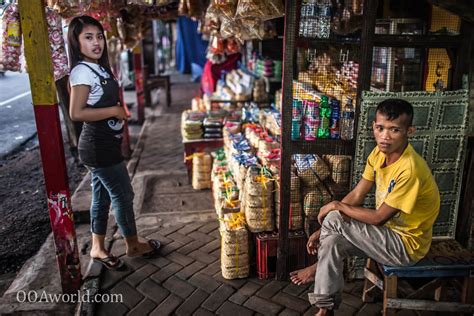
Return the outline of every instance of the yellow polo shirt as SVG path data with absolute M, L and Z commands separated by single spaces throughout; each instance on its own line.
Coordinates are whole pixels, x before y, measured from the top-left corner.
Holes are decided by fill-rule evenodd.
M 401 157 L 395 162 L 388 166 L 381 168 L 385 160 L 385 156 L 376 146 L 370 154 L 362 178 L 376 183 L 376 210 L 384 203 L 400 211 L 385 223 L 387 227 L 399 234 L 411 259 L 417 261 L 423 258 L 429 250 L 432 238 L 432 227 L 438 215 L 440 206 L 440 197 L 437 185 L 425 160 L 424 160 L 409 143 Z

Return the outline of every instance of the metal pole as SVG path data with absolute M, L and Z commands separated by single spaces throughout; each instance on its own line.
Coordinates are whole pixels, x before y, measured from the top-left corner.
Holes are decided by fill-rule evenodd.
M 142 46 L 141 41 L 133 50 L 133 55 L 135 79 L 135 85 L 137 97 L 137 120 L 139 124 L 143 123 L 145 114 L 144 108 L 145 106 L 144 79 L 145 80 L 144 76 Z
M 63 293 L 76 293 L 81 284 L 81 276 L 77 242 L 73 219 L 67 173 L 56 92 L 45 14 L 45 7 L 43 1 L 34 1 L 20 0 L 19 5 L 21 20 L 21 27 L 24 35 L 25 55 L 28 66 L 29 77 L 39 141 L 43 170 L 48 201 L 47 202 L 56 250 L 56 257 L 59 270 Z

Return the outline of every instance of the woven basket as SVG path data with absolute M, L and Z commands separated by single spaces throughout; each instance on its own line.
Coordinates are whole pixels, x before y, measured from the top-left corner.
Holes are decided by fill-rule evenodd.
M 351 156 L 341 155 L 324 155 L 323 157 L 328 163 L 332 172 L 341 173 L 349 172 L 350 170 L 351 160 Z
M 232 214 L 224 215 L 224 219 L 220 223 L 221 245 L 221 266 L 222 276 L 227 279 L 246 278 L 249 274 L 249 259 L 248 236 L 248 232 L 243 224 L 232 225 L 229 221 L 236 218 L 236 216 Z
M 192 185 L 193 189 L 197 190 L 210 189 L 211 187 L 211 183 L 210 179 L 204 180 L 198 179 L 193 177 L 192 181 Z
M 333 171 L 332 175 L 333 181 L 336 183 L 343 185 L 347 185 L 350 181 L 350 174 L 349 172 L 339 173 L 334 173 Z
M 314 220 L 316 219 L 319 213 L 321 207 L 333 200 L 330 193 L 323 187 L 320 186 L 307 193 L 304 197 L 304 213 L 307 219 Z
M 254 208 L 247 206 L 249 205 L 244 205 L 243 207 L 248 228 L 252 233 L 267 231 L 272 231 L 274 228 L 274 215 L 273 210 L 271 207 L 263 209 L 264 208 Z
M 323 181 L 330 176 L 330 170 L 326 163 L 319 156 L 315 155 L 310 155 L 313 157 L 302 163 L 297 163 L 298 175 L 300 179 L 302 184 L 307 188 L 311 189 L 315 188 Z
M 195 153 L 193 157 L 193 167 L 211 167 L 212 165 L 212 158 L 210 154 L 208 153 Z
M 289 222 L 289 227 L 288 225 L 289 230 L 299 230 L 303 229 L 303 222 L 304 222 L 302 209 L 300 203 L 291 203 L 290 205 Z M 278 205 L 276 220 L 276 225 L 278 229 L 280 228 L 279 223 L 279 205 Z
M 273 209 L 273 195 L 265 195 L 265 197 L 258 196 L 254 196 L 246 195 L 245 200 L 245 204 L 248 206 L 252 208 L 262 208 L 264 207 Z

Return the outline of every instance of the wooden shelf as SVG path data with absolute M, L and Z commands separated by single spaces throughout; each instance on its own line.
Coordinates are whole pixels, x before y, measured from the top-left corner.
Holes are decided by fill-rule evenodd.
M 325 44 L 344 45 L 342 44 L 356 45 L 360 45 L 360 37 L 343 37 L 335 36 L 327 39 L 310 38 L 302 37 L 297 37 L 295 40 L 296 47 L 301 48 L 314 48 L 321 47 L 321 45 Z
M 426 48 L 436 48 L 457 47 L 461 45 L 462 41 L 462 37 L 458 35 L 397 35 L 375 34 L 373 36 L 374 46 L 381 47 L 403 47 Z M 295 40 L 296 47 L 303 48 L 314 48 L 319 47 L 323 44 L 344 45 L 342 44 L 356 45 L 360 45 L 360 37 L 343 37 L 336 36 L 326 39 L 298 37 Z
M 340 155 L 354 155 L 354 140 L 347 141 L 339 139 L 324 139 L 320 138 L 313 141 L 309 141 L 301 140 L 291 142 L 291 150 L 292 154 L 314 154 L 323 155 L 327 154 Z
M 451 36 L 443 35 L 395 35 L 375 34 L 373 37 L 374 46 L 383 47 L 402 47 L 425 48 L 438 48 L 457 47 L 462 44 L 462 36 L 456 35 Z

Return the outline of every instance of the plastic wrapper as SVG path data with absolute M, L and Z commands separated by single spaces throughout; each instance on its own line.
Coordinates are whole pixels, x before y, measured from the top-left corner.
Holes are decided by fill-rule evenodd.
M 239 0 L 213 0 L 211 5 L 213 5 L 219 9 L 222 13 L 222 15 L 230 19 L 233 19 L 235 15 L 237 7 L 238 1 Z
M 16 4 L 11 4 L 7 6 L 4 12 L 2 19 L 3 32 L 2 37 L 2 58 L 1 62 L 4 70 L 17 71 L 18 73 L 21 69 L 20 57 L 22 49 L 22 35 L 21 31 L 19 9 Z
M 91 4 L 92 0 L 48 0 L 48 6 L 52 8 L 58 12 L 62 17 L 68 19 L 82 14 L 90 9 Z
M 46 18 L 48 26 L 48 33 L 52 57 L 52 60 L 55 80 L 58 80 L 69 74 L 68 62 L 63 35 L 61 18 L 57 12 L 47 7 L 46 10 Z
M 285 11 L 283 3 L 281 0 L 239 0 L 236 11 L 235 18 L 258 18 L 262 20 L 267 20 L 272 19 L 283 16 Z
M 225 45 L 224 40 L 216 36 L 212 38 L 211 43 L 209 47 L 209 51 L 214 54 L 223 54 L 225 51 Z
M 234 38 L 228 38 L 226 42 L 226 46 L 225 51 L 226 49 L 226 54 L 232 54 L 239 53 L 241 50 L 241 46 L 239 42 Z

